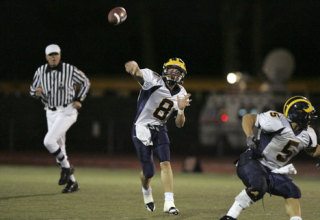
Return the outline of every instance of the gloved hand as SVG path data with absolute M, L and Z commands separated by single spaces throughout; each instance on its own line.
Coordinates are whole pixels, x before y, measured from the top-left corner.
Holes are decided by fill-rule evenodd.
M 247 136 L 246 143 L 249 148 L 253 148 L 253 149 L 257 148 L 258 144 L 257 146 L 257 140 L 254 135 L 250 135 L 248 138 Z

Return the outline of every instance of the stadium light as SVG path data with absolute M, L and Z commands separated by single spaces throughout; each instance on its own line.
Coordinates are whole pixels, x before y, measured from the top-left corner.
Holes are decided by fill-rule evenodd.
M 242 78 L 242 73 L 240 72 L 231 72 L 227 74 L 227 82 L 230 84 L 234 84 L 239 82 Z

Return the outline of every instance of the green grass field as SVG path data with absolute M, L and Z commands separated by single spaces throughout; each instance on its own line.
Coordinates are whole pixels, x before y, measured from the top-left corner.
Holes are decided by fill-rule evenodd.
M 235 175 L 193 174 L 175 173 L 175 203 L 182 213 L 178 216 L 170 216 L 163 213 L 163 195 L 158 171 L 153 181 L 153 191 L 157 209 L 153 214 L 144 209 L 138 177 L 138 171 L 132 170 L 124 170 L 78 167 L 76 173 L 80 186 L 80 191 L 70 194 L 63 194 L 59 192 L 63 189 L 57 183 L 59 172 L 58 167 L 26 166 L 0 166 L 0 219 L 21 220 L 36 220 L 40 219 L 63 220 L 89 219 L 87 220 L 106 219 L 213 219 L 219 219 L 233 202 L 234 197 L 243 188 L 242 184 Z M 283 199 L 278 197 L 266 195 L 263 203 L 260 201 L 242 213 L 239 220 L 288 220 L 284 210 Z M 319 204 L 320 192 L 319 188 L 320 182 L 319 178 L 308 178 L 296 177 L 296 182 L 301 188 L 303 197 L 301 201 L 302 205 L 303 219 L 308 220 L 320 219 L 320 213 Z

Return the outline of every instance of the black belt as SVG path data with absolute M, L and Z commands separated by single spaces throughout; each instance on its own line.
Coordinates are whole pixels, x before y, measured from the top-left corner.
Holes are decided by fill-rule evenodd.
M 56 111 L 57 109 L 57 107 L 48 107 L 48 109 L 52 111 Z M 66 107 L 69 105 L 65 104 L 61 106 Z

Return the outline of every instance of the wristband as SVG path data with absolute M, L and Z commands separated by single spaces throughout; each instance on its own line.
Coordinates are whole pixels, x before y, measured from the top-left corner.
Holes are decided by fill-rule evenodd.
M 184 114 L 184 110 L 178 109 L 178 114 L 180 115 Z

